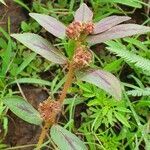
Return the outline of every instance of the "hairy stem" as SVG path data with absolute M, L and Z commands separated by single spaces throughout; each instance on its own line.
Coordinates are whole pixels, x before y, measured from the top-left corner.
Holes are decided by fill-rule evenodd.
M 42 129 L 39 139 L 37 145 L 37 150 L 40 150 L 41 146 L 42 145 L 47 133 L 49 129 L 52 124 L 49 122 L 45 122 L 45 124 Z
M 67 78 L 62 91 L 60 96 L 58 100 L 61 104 L 63 104 L 65 97 L 66 99 L 67 92 L 73 81 L 74 75 L 74 68 L 72 63 L 70 63 L 69 70 L 67 76 Z
M 64 100 L 67 94 L 67 92 L 73 81 L 74 75 L 74 68 L 72 63 L 70 63 L 69 68 L 69 72 L 68 70 L 66 81 L 63 88 L 60 96 L 58 100 L 59 101 L 62 106 L 64 101 Z M 52 126 L 54 122 L 45 122 L 45 124 L 43 128 L 42 127 L 42 132 L 41 132 L 37 146 L 37 150 L 40 150 L 41 145 L 42 145 L 47 133 L 47 132 L 51 126 Z M 52 118 L 53 121 L 55 118 Z

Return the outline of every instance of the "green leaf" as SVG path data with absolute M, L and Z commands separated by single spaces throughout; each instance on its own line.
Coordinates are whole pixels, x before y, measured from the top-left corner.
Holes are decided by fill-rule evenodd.
M 3 103 L 16 115 L 20 118 L 29 123 L 37 125 L 41 125 L 42 121 L 42 120 L 39 113 L 36 109 L 32 108 L 34 107 L 22 98 L 20 97 L 6 97 L 4 98 L 3 99 Z
M 2 62 L 2 69 L 0 73 L 1 76 L 4 76 L 7 72 L 9 69 L 11 60 L 12 48 L 12 43 L 10 39 L 9 39 L 7 47 L 6 51 L 5 49 L 4 51 L 2 55 L 3 56 L 1 56 L 3 61 Z
M 121 114 L 118 112 L 114 112 L 115 117 L 123 124 L 127 127 L 131 128 L 130 127 L 130 124 L 129 124 L 127 119 Z
M 30 63 L 36 56 L 36 53 L 33 53 L 29 54 L 29 55 L 17 69 L 15 75 L 17 75 L 27 67 Z
M 107 114 L 108 121 L 112 126 L 113 124 L 113 117 L 112 113 L 113 113 L 112 109 L 110 109 Z
M 150 96 L 150 87 L 149 89 L 148 87 L 143 89 L 141 88 L 133 90 L 127 91 L 127 95 L 131 95 L 136 97 L 139 96 L 139 97 L 144 96 Z
M 58 50 L 54 47 L 46 40 L 40 36 L 35 34 L 29 33 L 26 33 L 22 34 L 12 34 L 11 36 L 13 37 L 23 44 L 30 49 L 39 54 L 43 57 L 50 61 L 55 62 L 53 63 L 64 64 L 66 63 L 66 59 L 64 55 Z
M 12 0 L 21 6 L 22 7 L 26 9 L 27 11 L 31 12 L 30 8 L 24 3 L 20 0 Z
M 150 73 L 150 60 L 134 53 L 130 51 L 128 51 L 126 47 L 124 47 L 126 46 L 122 44 L 114 41 L 110 41 L 105 43 L 110 47 L 107 47 L 108 50 L 114 53 L 118 56 L 124 59 L 124 61 L 128 62 L 126 63 L 130 63 L 134 64 L 135 67 L 142 69 L 142 70 L 144 74 L 148 73 L 146 74 Z
M 149 107 L 150 105 L 150 101 L 146 100 L 140 100 L 136 105 L 136 107 Z
M 51 84 L 51 82 L 45 80 L 33 78 L 19 78 L 21 79 L 16 79 L 16 80 L 10 83 L 10 84 L 23 83 L 31 83 L 29 84 L 33 83 L 31 84 L 37 84 L 50 86 Z
M 7 145 L 1 143 L 1 140 L 0 143 L 0 149 L 2 150 L 7 149 Z
M 72 59 L 74 52 L 74 51 L 76 47 L 76 42 L 73 40 L 69 40 L 67 45 L 66 48 L 66 52 L 70 59 L 71 57 Z
M 127 37 L 129 38 L 124 38 L 124 42 L 125 41 L 129 43 L 134 45 L 140 49 L 145 51 L 149 51 L 150 50 L 146 47 L 147 46 L 142 43 L 144 42 L 141 42 L 141 41 L 134 38 L 131 38 Z
M 106 65 L 103 69 L 107 71 L 112 72 L 112 71 L 115 72 L 119 71 L 121 67 L 121 65 L 123 61 L 122 59 L 118 59 L 116 60 L 115 60 L 111 62 L 106 64 Z
M 76 73 L 77 79 L 88 82 L 89 83 L 93 84 L 104 90 L 113 96 L 118 100 L 122 99 L 121 98 L 121 86 L 119 80 L 112 74 L 108 72 L 102 70 L 90 69 L 88 70 L 83 71 L 85 72 L 81 72 L 81 71 Z
M 5 40 L 3 39 L 5 38 L 0 38 L 0 46 L 2 49 L 6 49 L 7 48 L 7 44 Z
M 6 135 L 8 131 L 8 118 L 7 117 L 3 117 L 3 127 L 5 134 Z
M 64 128 L 58 125 L 53 125 L 51 129 L 50 134 L 52 139 L 58 147 L 61 150 L 87 150 L 87 149 L 84 143 L 76 136 Z
M 141 8 L 142 7 L 141 2 L 140 0 L 101 0 L 101 1 L 115 3 L 119 3 L 120 4 L 129 6 L 137 8 Z
M 1 27 L 0 26 L 0 31 L 4 36 L 8 41 L 10 38 L 9 33 L 8 33 Z
M 123 112 L 129 113 L 132 112 L 128 109 L 124 107 L 116 107 L 115 110 Z

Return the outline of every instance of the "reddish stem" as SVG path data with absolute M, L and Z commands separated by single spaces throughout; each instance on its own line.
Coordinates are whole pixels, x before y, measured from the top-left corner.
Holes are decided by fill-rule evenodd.
M 62 105 L 66 97 L 67 93 L 67 92 L 73 81 L 74 75 L 74 70 L 73 63 L 70 63 L 69 68 L 69 70 L 67 76 L 66 81 L 64 85 L 63 89 L 60 96 L 58 100 Z

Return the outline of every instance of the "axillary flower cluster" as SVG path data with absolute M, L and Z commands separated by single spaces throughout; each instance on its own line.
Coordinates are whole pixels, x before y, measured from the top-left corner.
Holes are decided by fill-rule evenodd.
M 86 67 L 89 66 L 89 65 L 92 61 L 92 54 L 88 47 L 85 44 L 86 37 L 90 34 L 93 33 L 94 28 L 94 24 L 91 22 L 86 22 L 88 23 L 83 22 L 75 21 L 71 23 L 66 29 L 66 34 L 68 38 L 76 41 L 76 48 L 74 52 L 73 58 L 72 62 L 73 60 L 73 65 L 75 69 L 81 69 Z
M 38 109 L 41 115 L 41 116 L 43 119 L 44 120 L 47 122 L 55 123 L 57 116 L 60 112 L 61 110 L 61 106 L 59 102 L 60 101 L 55 101 L 49 98 L 48 99 L 39 104 L 39 108 Z

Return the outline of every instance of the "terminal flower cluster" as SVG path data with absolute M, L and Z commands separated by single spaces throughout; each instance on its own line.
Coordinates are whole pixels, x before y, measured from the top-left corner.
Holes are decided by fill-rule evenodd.
M 92 33 L 94 29 L 94 24 L 90 22 L 86 23 L 78 22 L 79 21 L 75 21 L 69 25 L 66 30 L 66 34 L 68 38 L 77 40 L 78 38 L 79 40 L 80 36 L 84 35 L 88 35 Z

